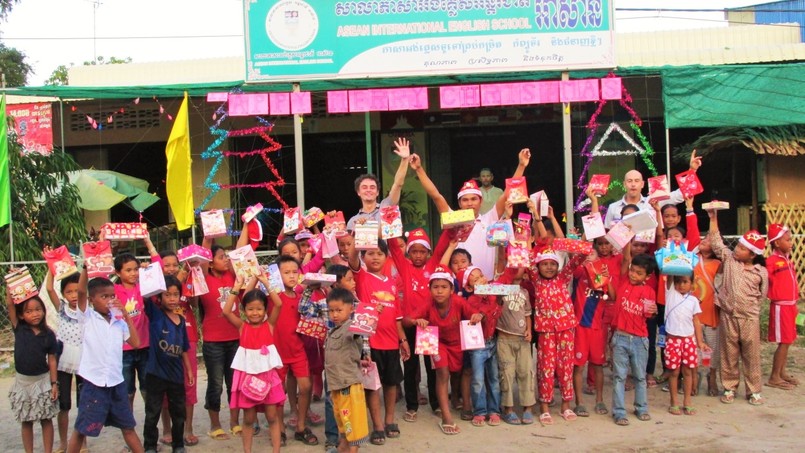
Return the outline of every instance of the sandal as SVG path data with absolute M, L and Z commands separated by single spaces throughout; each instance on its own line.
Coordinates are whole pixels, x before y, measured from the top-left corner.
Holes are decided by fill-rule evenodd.
M 604 415 L 608 414 L 608 409 L 605 403 L 604 402 L 600 402 L 595 405 L 594 411 L 595 409 L 596 414 L 600 415 Z
M 532 412 L 528 410 L 525 410 L 523 414 L 521 421 L 522 425 L 528 425 L 533 424 L 534 421 Z
M 407 422 L 416 422 L 417 420 L 417 411 L 409 410 L 410 411 L 406 411 L 404 415 L 403 420 Z
M 232 427 L 231 426 L 230 433 L 234 436 L 240 436 L 240 435 L 242 432 L 242 428 L 240 425 L 236 425 Z
M 539 420 L 542 425 L 552 425 L 555 423 L 554 422 L 550 414 L 550 413 L 545 412 L 547 413 L 544 413 L 539 416 Z
M 522 422 L 515 412 L 511 412 L 503 415 L 503 421 L 511 425 L 518 425 L 522 424 Z M 529 413 L 528 412 L 524 413 L 524 419 L 526 414 L 527 413 Z M 533 419 L 532 417 L 532 421 L 533 423 Z
M 640 413 L 636 410 L 635 409 L 634 413 L 638 420 L 643 421 L 647 421 L 651 420 L 651 416 L 648 412 Z
M 492 414 L 488 416 L 488 425 L 491 426 L 499 426 L 501 423 L 501 418 L 499 414 L 495 413 Z
M 429 403 L 429 401 L 427 397 L 425 395 L 421 394 L 418 397 L 418 404 L 421 405 L 425 405 Z
M 735 395 L 734 391 L 730 390 L 725 390 L 723 394 L 720 399 L 721 402 L 725 404 L 730 404 L 734 403 Z
M 573 421 L 577 419 L 577 415 L 574 411 L 570 409 L 567 409 L 561 413 L 561 417 L 566 421 Z
M 313 434 L 310 428 L 306 427 L 302 432 L 294 432 L 294 438 L 295 440 L 303 442 L 305 445 L 312 446 L 318 445 L 319 442 L 317 437 Z
M 485 417 L 481 415 L 473 417 L 471 422 L 473 426 L 480 427 L 484 426 L 486 424 Z
M 198 444 L 199 442 L 199 438 L 193 434 L 188 434 L 183 437 L 185 447 L 186 446 L 194 446 Z
M 464 421 L 469 421 L 473 419 L 473 413 L 470 411 L 461 411 L 460 415 L 460 419 Z
M 443 434 L 448 435 L 455 435 L 460 433 L 460 430 L 456 424 L 446 424 L 439 422 L 439 426 Z
M 585 406 L 581 405 L 577 405 L 573 410 L 574 413 L 579 417 L 589 417 L 589 414 L 590 415 Z
M 615 420 L 615 424 L 619 426 L 627 426 L 629 425 L 629 421 L 627 418 L 623 417 L 622 418 L 618 418 Z
M 389 438 L 399 438 L 401 434 L 399 427 L 396 423 L 391 423 L 393 424 L 387 424 L 384 429 L 386 437 Z
M 159 443 L 160 443 L 164 445 L 172 445 L 172 436 L 168 435 L 165 435 L 160 438 L 159 439 Z
M 755 406 L 759 406 L 764 404 L 766 400 L 762 397 L 760 393 L 754 393 L 750 395 L 749 400 L 749 404 Z
M 697 411 L 694 406 L 683 406 L 683 411 L 685 415 L 696 415 Z
M 371 444 L 375 445 L 380 446 L 384 445 L 386 440 L 384 431 L 373 431 L 370 436 L 370 440 Z
M 649 374 L 646 378 L 646 384 L 648 388 L 652 388 L 657 386 L 659 384 L 654 376 Z
M 677 405 L 675 406 L 669 406 L 668 411 L 670 414 L 675 415 L 682 415 L 682 409 L 681 411 L 680 406 Z
M 324 418 L 320 415 L 314 412 L 310 411 L 308 411 L 306 418 L 308 423 L 313 426 L 318 426 L 324 423 Z
M 785 380 L 781 380 L 783 381 L 776 382 L 768 381 L 765 385 L 765 386 L 779 389 L 784 390 L 792 390 L 794 387 L 794 385 Z
M 211 438 L 215 440 L 229 440 L 230 436 L 221 428 L 216 429 L 206 434 Z

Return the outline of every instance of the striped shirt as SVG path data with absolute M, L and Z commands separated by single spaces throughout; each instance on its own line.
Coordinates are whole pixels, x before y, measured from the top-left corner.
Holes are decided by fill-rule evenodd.
M 732 317 L 738 318 L 759 319 L 761 305 L 766 297 L 768 289 L 768 273 L 765 267 L 757 264 L 748 268 L 742 263 L 736 260 L 732 252 L 723 242 L 720 235 L 717 231 L 710 231 L 709 236 L 712 249 L 716 257 L 721 260 L 724 275 L 723 280 L 723 286 L 717 297 L 716 304 L 723 312 Z

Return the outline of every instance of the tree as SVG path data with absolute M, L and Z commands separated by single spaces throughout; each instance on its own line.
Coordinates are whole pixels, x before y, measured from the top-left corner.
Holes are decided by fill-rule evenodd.
M 15 3 L 19 3 L 21 0 L 0 0 L 0 20 L 6 20 L 13 7 Z
M 49 78 L 45 81 L 45 85 L 56 86 L 63 86 L 68 85 L 68 72 L 70 67 L 74 66 L 74 64 L 70 62 L 69 66 L 65 65 L 59 65 L 51 74 Z M 130 56 L 122 59 L 112 56 L 107 60 L 104 56 L 99 56 L 94 60 L 82 62 L 84 66 L 114 64 L 124 64 L 129 63 L 133 60 Z
M 32 67 L 25 62 L 26 55 L 14 48 L 7 47 L 2 43 L 0 43 L 0 72 L 5 73 L 6 82 L 6 86 L 11 87 L 17 87 L 26 85 L 28 77 L 33 71 Z M 0 0 L 1 3 L 7 0 Z M 0 15 L 3 13 L 0 8 Z

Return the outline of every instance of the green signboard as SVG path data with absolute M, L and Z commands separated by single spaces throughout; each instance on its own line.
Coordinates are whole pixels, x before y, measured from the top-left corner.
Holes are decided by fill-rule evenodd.
M 612 0 L 329 0 L 244 0 L 247 81 L 294 81 L 318 79 L 465 74 L 489 72 L 585 69 L 615 67 L 615 57 Z

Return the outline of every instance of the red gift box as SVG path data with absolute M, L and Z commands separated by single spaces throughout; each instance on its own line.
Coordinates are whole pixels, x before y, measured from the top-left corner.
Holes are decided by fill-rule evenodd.
M 102 277 L 107 278 L 110 274 L 115 273 L 113 256 L 111 252 L 111 243 L 106 240 L 104 241 L 84 243 L 82 247 L 85 261 L 85 267 L 88 274 L 88 278 Z
M 509 203 L 527 203 L 528 199 L 528 192 L 526 184 L 526 177 L 518 177 L 514 178 L 506 178 L 506 191 Z
M 439 343 L 439 336 L 438 327 L 434 326 L 418 327 L 416 328 L 415 349 L 414 353 L 418 355 L 438 355 Z
M 379 319 L 379 314 L 374 306 L 368 303 L 359 302 L 355 312 L 354 318 L 349 328 L 349 331 L 355 333 L 370 336 L 376 333 L 377 326 Z
M 177 255 L 178 261 L 182 262 L 192 260 L 197 260 L 211 262 L 213 258 L 210 250 L 197 244 L 192 244 L 177 250 Z
M 8 291 L 14 304 L 18 304 L 22 303 L 38 294 L 38 288 L 33 279 L 27 267 L 23 266 L 4 276 Z
M 569 253 L 587 255 L 591 253 L 593 248 L 591 242 L 573 239 L 561 238 L 555 238 L 552 243 L 551 248 L 556 251 L 565 251 Z
M 43 255 L 50 271 L 53 276 L 54 280 L 60 280 L 78 272 L 77 266 L 66 247 L 63 245 L 57 248 L 44 251 Z
M 606 291 L 610 281 L 610 277 L 602 275 L 606 266 L 604 262 L 600 260 L 590 262 L 586 262 L 584 266 L 587 272 L 591 287 L 596 290 Z
M 327 332 L 326 322 L 322 319 L 317 317 L 300 317 L 296 332 L 300 334 L 314 338 L 321 341 L 325 340 Z
M 105 240 L 133 240 L 142 239 L 148 236 L 147 224 L 143 223 L 106 223 L 101 227 Z
M 704 189 L 696 173 L 690 169 L 675 176 L 679 189 L 685 198 L 690 198 L 696 195 L 703 193 Z
M 658 176 L 648 178 L 649 188 L 649 201 L 662 201 L 670 199 L 670 188 L 666 174 Z
M 610 181 L 611 177 L 607 174 L 594 174 L 591 178 L 587 187 L 593 190 L 594 195 L 601 197 L 607 194 Z
M 346 231 L 346 222 L 342 211 L 337 211 L 333 214 L 329 214 L 324 216 L 325 224 L 325 230 L 330 231 Z

